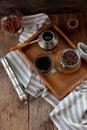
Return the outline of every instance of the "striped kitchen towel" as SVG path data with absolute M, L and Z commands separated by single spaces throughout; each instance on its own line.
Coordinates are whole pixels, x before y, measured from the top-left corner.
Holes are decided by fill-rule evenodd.
M 43 13 L 39 13 L 41 14 L 37 14 L 28 16 L 23 16 L 22 19 L 22 23 L 24 27 L 24 31 L 22 33 L 19 37 L 19 44 L 22 43 L 28 39 L 35 33 L 36 33 L 39 28 L 40 30 L 40 28 L 45 26 L 46 25 L 50 23 L 50 19 L 49 19 L 48 15 L 47 15 Z
M 51 119 L 54 123 L 58 129 L 59 130 L 87 130 L 87 80 L 84 81 L 71 92 L 71 93 L 58 103 L 58 104 L 50 114 L 50 117 Z
M 6 57 L 7 57 L 10 64 L 12 68 L 15 73 L 16 77 L 17 75 L 18 80 L 24 87 L 26 92 L 31 95 L 33 96 L 36 95 L 37 92 L 44 87 L 44 85 L 40 78 L 35 74 L 37 73 L 34 73 L 34 72 L 30 67 L 29 65 L 22 56 L 19 52 L 20 51 L 13 51 L 9 53 L 8 53 Z

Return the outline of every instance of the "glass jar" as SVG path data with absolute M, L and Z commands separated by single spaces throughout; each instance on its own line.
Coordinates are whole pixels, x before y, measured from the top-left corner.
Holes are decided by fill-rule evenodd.
M 4 32 L 10 36 L 15 36 L 19 33 L 21 33 L 23 29 L 22 22 L 22 14 L 19 10 L 15 9 L 9 9 L 5 11 L 1 20 L 1 27 Z
M 87 58 L 87 45 L 85 43 L 81 42 L 80 41 L 77 45 L 76 49 L 72 49 L 70 48 L 63 50 L 61 55 L 60 58 L 59 62 L 57 64 L 57 68 L 59 72 L 62 72 L 65 68 L 72 69 L 78 66 L 81 62 L 81 58 L 86 60 Z

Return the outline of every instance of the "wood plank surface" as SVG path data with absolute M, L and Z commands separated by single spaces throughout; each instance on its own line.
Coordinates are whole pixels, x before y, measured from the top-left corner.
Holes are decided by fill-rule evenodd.
M 30 103 L 26 105 L 21 102 L 17 96 L 16 92 L 15 92 L 11 83 L 6 73 L 3 68 L 3 67 L 0 62 L 0 130 L 57 130 L 57 129 L 54 124 L 50 121 L 49 116 L 50 113 L 53 109 L 51 105 L 47 103 L 44 99 L 40 98 L 37 99 Z M 50 14 L 49 16 L 52 22 L 54 23 L 61 28 L 61 29 L 75 44 L 75 45 L 80 41 L 82 41 L 86 43 L 87 45 L 87 13 L 80 13 L 76 14 Z M 18 43 L 18 37 L 10 37 L 3 33 L 1 29 L 0 30 L 0 58 L 4 56 L 9 52 L 10 48 Z M 79 27 L 76 31 L 70 32 L 66 26 L 67 20 L 72 17 L 74 17 L 78 19 L 79 21 Z M 29 98 L 31 98 L 30 96 Z
M 16 0 L 1 0 L 0 3 L 0 14 L 2 14 L 6 9 L 11 8 L 17 8 L 21 10 L 24 14 L 31 14 L 43 12 L 48 13 L 67 13 L 78 12 L 76 13 L 81 12 L 87 12 L 87 1 L 85 0 L 37 0 L 39 1 L 35 0 L 18 0 L 20 1 Z
M 0 130 L 17 130 L 15 129 L 24 130 L 24 129 L 28 130 L 28 105 L 25 105 L 21 102 L 20 101 L 14 89 L 13 88 L 12 84 L 8 78 L 8 77 L 5 71 L 4 70 L 3 66 L 1 65 L 1 61 L 0 64 Z M 11 45 L 17 44 L 17 39 L 15 38 L 11 38 L 7 36 L 0 30 L 0 58 L 6 55 L 9 51 L 9 47 L 11 47 Z M 21 125 L 22 123 L 23 125 L 23 126 Z

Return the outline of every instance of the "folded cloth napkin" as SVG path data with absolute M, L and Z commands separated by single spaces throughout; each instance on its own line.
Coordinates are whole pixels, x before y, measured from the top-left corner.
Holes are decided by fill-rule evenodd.
M 19 37 L 19 42 L 22 43 L 28 39 L 35 33 L 37 32 L 37 30 L 46 25 L 50 23 L 49 17 L 45 14 L 43 13 L 39 13 L 41 14 L 37 14 L 29 16 L 23 16 L 22 19 L 22 23 L 24 27 L 24 31 L 22 33 Z
M 51 119 L 54 123 L 58 129 L 59 130 L 87 130 L 87 80 L 84 81 L 78 86 L 67 96 L 62 100 L 59 103 L 50 114 Z
M 63 100 L 59 101 L 47 88 L 44 84 L 43 82 L 35 73 L 30 67 L 28 63 L 24 60 L 22 56 L 19 52 L 20 51 L 15 51 L 7 54 L 6 56 L 10 64 L 12 69 L 15 73 L 19 82 L 19 83 L 23 84 L 25 91 L 29 94 L 35 97 L 37 97 L 38 94 L 42 96 L 42 98 L 43 98 L 53 106 L 54 110 L 50 113 L 50 117 L 58 129 L 59 130 L 87 130 L 87 91 L 87 82 L 86 80 L 81 84 L 74 89 L 71 93 L 66 96 Z M 19 37 L 19 44 L 23 43 L 26 40 L 34 34 L 38 29 L 47 24 L 51 22 L 50 21 L 47 15 L 43 13 L 39 14 L 38 14 L 30 16 L 25 16 L 23 17 L 23 21 L 24 25 L 26 25 L 23 32 L 22 33 Z M 2 59 L 1 61 L 3 61 Z M 5 68 L 6 70 L 6 67 Z M 44 91 L 41 91 L 42 90 Z
M 34 96 L 35 96 L 38 91 L 44 87 L 44 85 L 40 78 L 38 77 L 30 67 L 29 64 L 24 60 L 26 59 L 23 59 L 22 55 L 18 52 L 20 51 L 14 51 L 7 54 L 7 56 L 8 60 L 11 65 L 13 70 L 15 73 L 15 74 L 17 77 L 19 81 L 24 87 L 26 92 L 31 95 Z

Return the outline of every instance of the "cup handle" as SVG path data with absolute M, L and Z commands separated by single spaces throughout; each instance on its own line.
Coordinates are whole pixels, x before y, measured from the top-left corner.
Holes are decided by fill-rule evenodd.
M 56 69 L 52 67 L 51 72 L 53 74 L 57 72 L 57 70 Z
M 62 72 L 64 70 L 65 66 L 61 61 L 57 64 L 57 68 L 59 72 Z

